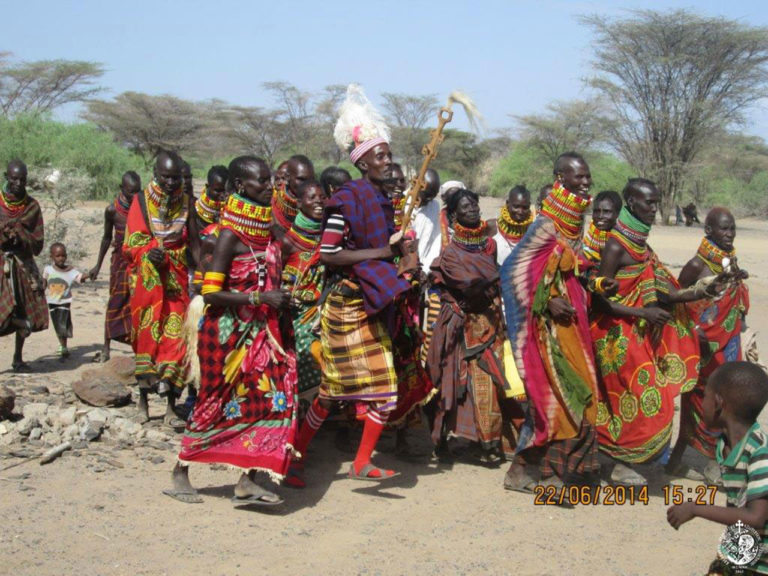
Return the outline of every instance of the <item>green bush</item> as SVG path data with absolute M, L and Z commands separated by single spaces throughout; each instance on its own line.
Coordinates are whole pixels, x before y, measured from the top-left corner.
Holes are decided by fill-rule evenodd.
M 19 158 L 31 167 L 69 169 L 81 171 L 92 180 L 85 199 L 99 199 L 113 196 L 119 187 L 121 175 L 128 170 L 137 170 L 145 183 L 149 175 L 144 168 L 142 159 L 115 143 L 110 135 L 87 123 L 66 124 L 38 116 L 23 116 L 12 119 L 0 118 L 0 162 L 3 166 L 12 159 Z

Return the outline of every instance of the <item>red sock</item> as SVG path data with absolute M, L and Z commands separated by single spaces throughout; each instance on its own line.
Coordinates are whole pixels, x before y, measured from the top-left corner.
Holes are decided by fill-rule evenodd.
M 359 474 L 361 470 L 365 465 L 370 463 L 372 454 L 383 430 L 386 418 L 373 409 L 369 409 L 365 422 L 362 438 L 356 457 L 353 464 L 355 473 Z M 382 477 L 382 474 L 377 470 L 369 472 L 368 476 L 375 478 Z M 395 473 L 391 470 L 384 470 L 384 476 L 389 476 Z
M 305 453 L 308 446 L 315 434 L 329 414 L 329 411 L 323 408 L 320 404 L 316 397 L 306 416 L 301 426 L 295 448 L 295 450 L 301 454 L 303 459 L 305 459 Z

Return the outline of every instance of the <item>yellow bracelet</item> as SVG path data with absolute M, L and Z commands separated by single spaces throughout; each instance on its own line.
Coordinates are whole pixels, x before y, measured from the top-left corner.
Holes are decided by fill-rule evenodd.
M 222 273 L 212 272 L 206 272 L 203 282 L 201 293 L 204 295 L 222 291 L 226 277 L 226 275 Z

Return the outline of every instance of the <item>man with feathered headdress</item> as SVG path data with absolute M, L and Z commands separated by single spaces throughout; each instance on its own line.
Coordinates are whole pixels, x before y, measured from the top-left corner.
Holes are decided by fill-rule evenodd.
M 385 193 L 384 185 L 392 176 L 392 156 L 389 146 L 389 130 L 380 114 L 374 109 L 359 86 L 350 84 L 334 134 L 337 144 L 344 149 L 351 149 L 350 160 L 362 172 L 362 178 L 343 184 L 327 203 L 320 252 L 322 261 L 330 271 L 328 294 L 321 311 L 321 336 L 323 370 L 320 394 L 311 407 L 302 426 L 296 450 L 303 455 L 311 439 L 326 417 L 334 401 L 353 402 L 365 421 L 363 435 L 357 455 L 349 471 L 349 478 L 376 481 L 396 476 L 394 471 L 381 469 L 371 464 L 371 456 L 385 423 L 407 413 L 408 409 L 425 398 L 428 390 L 407 400 L 399 396 L 392 336 L 397 318 L 393 304 L 411 289 L 410 283 L 399 274 L 394 259 L 405 254 L 414 260 L 416 245 L 394 235 L 394 213 L 392 203 Z M 292 484 L 301 485 L 302 481 L 295 475 Z

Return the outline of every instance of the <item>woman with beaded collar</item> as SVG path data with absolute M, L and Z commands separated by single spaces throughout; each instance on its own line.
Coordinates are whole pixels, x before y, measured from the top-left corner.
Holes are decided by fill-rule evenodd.
M 626 203 L 606 241 L 595 286 L 605 279 L 615 279 L 618 285 L 616 294 L 608 299 L 610 310 L 595 313 L 591 326 L 599 375 L 601 396 L 597 413 L 597 426 L 600 449 L 617 462 L 611 473 L 611 481 L 631 485 L 644 485 L 646 479 L 629 466 L 664 460 L 671 440 L 675 396 L 694 387 L 699 367 L 700 353 L 694 325 L 683 303 L 713 296 L 718 283 L 700 284 L 683 290 L 647 244 L 647 239 L 662 196 L 654 183 L 642 178 L 632 178 L 626 185 L 623 194 Z
M 734 244 L 736 225 L 734 217 L 728 209 L 715 206 L 706 216 L 704 229 L 705 235 L 695 255 L 683 268 L 678 279 L 683 289 L 692 286 L 701 279 L 721 274 L 728 269 L 733 275 L 723 291 L 711 300 L 700 300 L 689 305 L 689 310 L 697 325 L 698 335 L 701 342 L 702 364 L 696 387 L 689 393 L 681 396 L 680 433 L 667 467 L 673 473 L 677 472 L 686 446 L 691 445 L 710 460 L 704 470 L 704 476 L 708 483 L 715 484 L 720 476 L 719 465 L 714 461 L 716 440 L 722 431 L 707 428 L 702 419 L 702 404 L 704 388 L 709 377 L 717 367 L 726 362 L 743 360 L 742 333 L 746 326 L 746 315 L 749 309 L 749 292 L 745 281 L 749 274 L 738 266 Z
M 284 478 L 291 460 L 297 424 L 295 407 L 296 365 L 294 353 L 284 347 L 278 314 L 289 304 L 289 292 L 280 288 L 280 248 L 272 233 L 271 174 L 266 162 L 253 156 L 241 156 L 230 162 L 229 170 L 233 193 L 228 199 L 220 220 L 221 228 L 210 267 L 204 277 L 202 294 L 208 306 L 199 331 L 198 351 L 201 368 L 200 388 L 197 401 L 183 439 L 178 463 L 173 472 L 173 488 L 163 493 L 184 502 L 200 502 L 201 498 L 188 480 L 188 463 L 223 463 L 243 470 L 232 500 L 237 504 L 275 505 L 283 502 L 280 497 L 255 482 L 256 471 L 265 471 L 274 481 Z
M 470 190 L 460 189 L 448 201 L 448 213 L 454 220 L 454 236 L 430 268 L 434 285 L 441 293 L 441 310 L 435 325 L 427 362 L 431 378 L 439 387 L 432 424 L 432 438 L 437 452 L 445 448 L 448 436 L 456 436 L 473 442 L 480 460 L 491 462 L 499 461 L 503 452 L 512 453 L 514 441 L 509 419 L 503 418 L 505 381 L 502 361 L 504 336 L 495 241 L 488 236 L 487 223 L 481 219 L 478 196 Z

